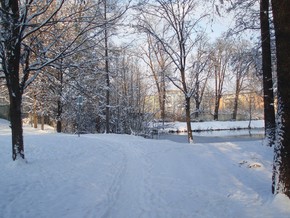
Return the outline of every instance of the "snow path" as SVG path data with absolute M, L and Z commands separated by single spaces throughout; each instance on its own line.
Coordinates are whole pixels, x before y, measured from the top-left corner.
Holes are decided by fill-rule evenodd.
M 10 138 L 6 126 L 0 123 L 0 218 L 7 218 L 52 218 L 84 218 L 167 218 L 242 217 L 290 217 L 290 201 L 281 195 L 274 199 L 270 193 L 271 175 L 272 150 L 261 146 L 261 141 L 245 142 L 233 142 L 191 145 L 162 140 L 147 140 L 140 137 L 110 134 L 98 135 L 82 135 L 78 137 L 74 135 L 47 133 L 25 127 L 25 135 L 27 164 L 11 161 Z M 259 168 L 247 167 L 256 163 L 260 164 Z

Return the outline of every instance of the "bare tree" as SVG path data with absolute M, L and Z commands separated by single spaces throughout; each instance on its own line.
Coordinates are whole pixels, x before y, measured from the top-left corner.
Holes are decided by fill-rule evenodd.
M 188 57 L 199 39 L 201 35 L 193 33 L 199 32 L 198 27 L 198 23 L 205 15 L 201 16 L 196 19 L 194 16 L 194 12 L 198 3 L 194 0 L 190 0 L 186 1 L 182 0 L 173 1 L 157 0 L 156 3 L 148 3 L 140 9 L 140 12 L 138 28 L 153 36 L 162 44 L 164 51 L 168 54 L 175 69 L 176 75 L 168 77 L 169 79 L 184 95 L 185 117 L 187 125 L 188 143 L 193 141 L 191 126 L 191 115 L 190 100 L 193 94 L 193 87 L 188 86 L 187 75 L 187 70 L 191 67 L 188 63 Z M 150 21 L 150 16 L 153 17 L 158 18 L 160 23 L 167 29 L 166 36 L 158 34 Z
M 131 0 L 128 0 L 128 2 L 120 0 L 102 0 L 98 1 L 98 7 L 99 7 L 104 26 L 103 31 L 103 49 L 104 65 L 105 85 L 106 83 L 105 91 L 106 95 L 105 106 L 105 113 L 106 131 L 107 133 L 111 132 L 110 124 L 111 120 L 110 111 L 111 106 L 110 101 L 111 92 L 110 87 L 110 83 L 111 83 L 110 79 L 111 75 L 110 64 L 110 53 L 112 49 L 112 43 L 110 39 L 116 34 L 116 29 L 119 23 L 123 16 L 130 6 Z
M 146 64 L 149 68 L 152 74 L 154 82 L 156 86 L 158 95 L 159 105 L 160 110 L 161 114 L 161 118 L 164 123 L 166 111 L 165 105 L 166 95 L 166 76 L 168 76 L 170 61 L 169 57 L 165 52 L 163 48 L 162 44 L 149 34 L 147 34 L 147 43 L 148 49 L 144 48 L 144 55 L 145 57 L 141 59 L 146 63 Z
M 233 120 L 236 120 L 237 116 L 239 95 L 243 89 L 247 88 L 246 80 L 249 74 L 250 70 L 254 70 L 253 62 L 254 60 L 253 55 L 250 48 L 248 48 L 249 46 L 249 42 L 245 41 L 241 41 L 241 42 L 236 44 L 233 54 L 231 58 L 231 68 L 233 72 L 235 79 L 235 90 L 234 105 L 232 117 Z
M 193 58 L 194 62 L 193 60 L 192 74 L 194 91 L 193 98 L 195 102 L 195 111 L 194 113 L 196 120 L 199 116 L 200 112 L 200 108 L 206 88 L 208 84 L 208 82 L 212 74 L 212 67 L 210 59 L 212 51 L 211 50 L 206 39 L 204 39 L 199 42 L 197 52 L 195 56 Z
M 223 94 L 225 78 L 227 74 L 231 56 L 232 54 L 232 44 L 230 40 L 226 40 L 219 38 L 216 42 L 214 46 L 214 51 L 212 54 L 212 61 L 214 72 L 214 109 L 213 116 L 214 120 L 218 120 L 220 104 L 221 99 Z

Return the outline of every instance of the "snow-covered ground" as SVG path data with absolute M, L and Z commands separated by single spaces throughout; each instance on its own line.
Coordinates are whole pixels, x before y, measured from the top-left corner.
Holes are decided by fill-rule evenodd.
M 173 218 L 190 217 L 194 218 L 215 217 L 262 217 L 290 217 L 290 200 L 284 195 L 271 196 L 271 168 L 273 149 L 262 145 L 261 140 L 254 141 L 194 144 L 178 143 L 166 140 L 160 140 L 146 139 L 135 136 L 110 134 L 80 135 L 58 134 L 49 130 L 45 131 L 37 130 L 28 127 L 24 127 L 25 143 L 25 151 L 27 162 L 13 162 L 11 158 L 11 136 L 8 122 L 0 120 L 0 218 L 46 218 L 81 218 L 85 217 L 90 218 L 108 217 L 117 218 Z

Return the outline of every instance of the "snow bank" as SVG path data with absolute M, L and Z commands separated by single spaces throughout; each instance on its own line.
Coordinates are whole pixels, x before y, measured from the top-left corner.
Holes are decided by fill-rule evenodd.
M 249 121 L 208 121 L 204 122 L 192 122 L 191 125 L 193 131 L 205 131 L 224 130 L 231 130 L 248 129 L 249 127 Z M 186 132 L 187 130 L 186 123 L 184 122 L 168 122 L 166 123 L 165 124 L 165 132 Z M 255 121 L 251 121 L 250 127 L 253 128 L 264 128 L 264 121 L 262 120 L 253 120 Z M 161 123 L 155 123 L 154 126 L 160 129 L 163 127 Z

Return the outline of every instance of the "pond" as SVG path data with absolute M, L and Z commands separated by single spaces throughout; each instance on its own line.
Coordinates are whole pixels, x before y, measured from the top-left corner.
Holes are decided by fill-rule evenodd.
M 211 143 L 220 142 L 239 141 L 243 141 L 262 140 L 264 137 L 264 129 L 260 128 L 259 129 L 239 130 L 229 130 L 213 131 L 209 131 L 193 132 L 193 136 L 195 144 L 196 143 Z M 187 143 L 187 133 L 163 133 L 158 135 L 154 136 L 155 139 L 164 140 L 169 140 L 177 142 L 186 143 Z

